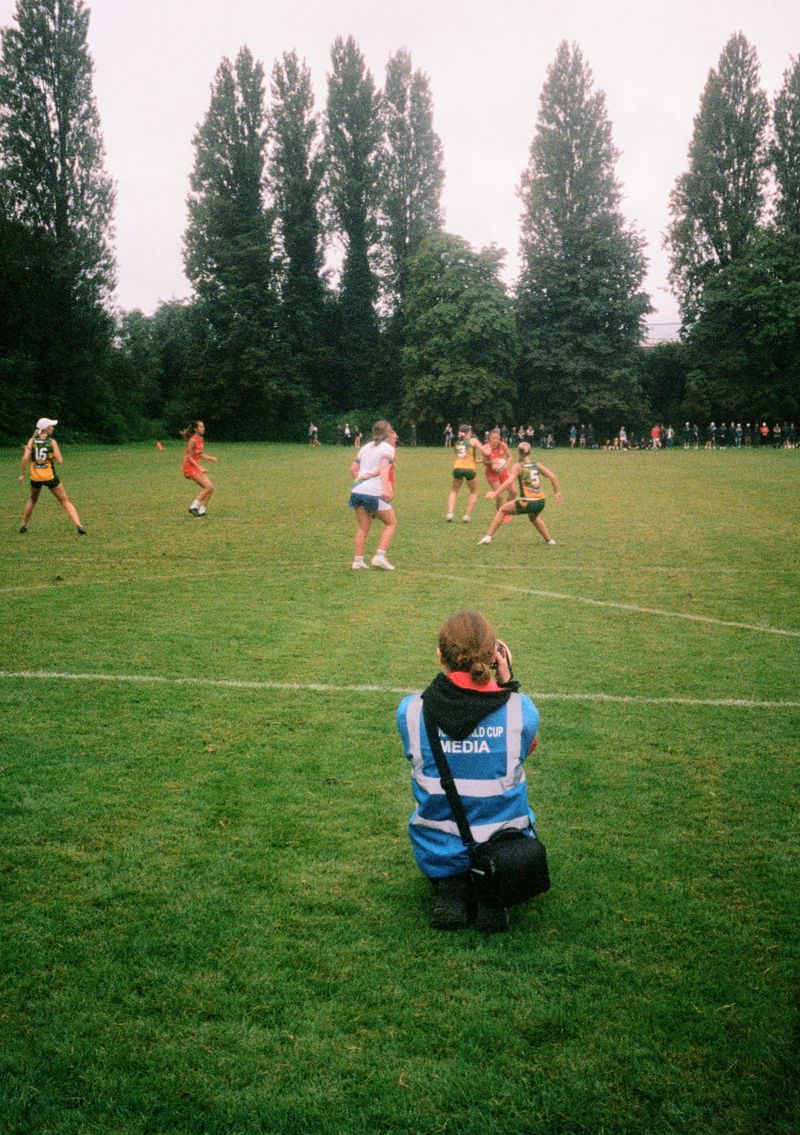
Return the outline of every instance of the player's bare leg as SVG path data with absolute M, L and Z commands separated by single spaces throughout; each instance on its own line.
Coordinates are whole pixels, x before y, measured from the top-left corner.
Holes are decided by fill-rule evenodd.
M 452 520 L 454 512 L 458 493 L 462 482 L 458 479 L 453 478 L 452 486 L 448 495 L 447 508 L 447 520 Z
M 51 490 L 76 527 L 81 530 L 82 526 L 77 510 L 67 496 L 66 492 L 63 485 L 59 485 Z
M 504 503 L 501 508 L 496 511 L 486 535 L 479 541 L 480 544 L 489 543 L 498 528 L 507 516 L 510 518 L 516 511 L 516 506 L 515 501 Z
M 551 537 L 540 513 L 537 516 L 528 516 L 532 523 L 537 529 L 547 544 L 555 545 L 555 541 Z
M 466 522 L 470 520 L 477 500 L 477 480 L 475 479 L 468 481 L 468 491 L 469 493 L 465 513 L 463 520 Z
M 26 529 L 29 519 L 38 500 L 41 489 L 40 485 L 33 484 L 31 487 L 30 496 L 25 505 L 21 520 L 21 528 Z

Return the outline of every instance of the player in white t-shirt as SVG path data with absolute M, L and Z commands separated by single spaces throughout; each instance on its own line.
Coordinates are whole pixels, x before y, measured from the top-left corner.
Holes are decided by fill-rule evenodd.
M 353 481 L 348 507 L 354 508 L 358 527 L 355 534 L 353 570 L 365 569 L 369 566 L 364 562 L 364 549 L 373 518 L 377 516 L 384 526 L 376 552 L 371 561 L 372 566 L 386 570 L 394 570 L 385 555 L 395 532 L 397 521 L 391 502 L 394 494 L 393 473 L 397 435 L 389 422 L 381 420 L 375 423 L 372 430 L 372 441 L 361 447 L 350 470 Z

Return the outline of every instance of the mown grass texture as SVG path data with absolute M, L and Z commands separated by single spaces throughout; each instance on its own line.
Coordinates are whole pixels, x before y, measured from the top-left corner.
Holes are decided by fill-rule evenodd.
M 0 508 L 0 804 L 2 812 L 0 1115 L 7 1131 L 30 1133 L 420 1133 L 790 1133 L 796 1124 L 797 760 L 800 734 L 797 500 L 800 459 L 794 452 L 547 453 L 567 499 L 544 513 L 558 546 L 547 548 L 524 518 L 502 527 L 491 547 L 476 546 L 493 506 L 482 499 L 471 524 L 443 522 L 451 456 L 439 448 L 398 451 L 396 572 L 351 572 L 353 520 L 346 507 L 350 453 L 334 447 L 214 445 L 216 490 L 207 519 L 189 517 L 190 488 L 180 475 L 180 446 L 66 447 L 62 478 L 90 534 L 81 539 L 45 492 L 23 537 L 17 533 L 24 492 L 13 492 L 18 453 L 0 452 L 5 493 Z M 393 717 L 401 691 L 422 688 L 434 674 L 436 631 L 445 616 L 466 605 L 485 612 L 514 651 L 515 671 L 542 711 L 540 745 L 529 763 L 529 792 L 551 860 L 552 891 L 512 914 L 512 932 L 493 938 L 429 930 L 430 888 L 414 867 L 405 831 L 412 798 Z

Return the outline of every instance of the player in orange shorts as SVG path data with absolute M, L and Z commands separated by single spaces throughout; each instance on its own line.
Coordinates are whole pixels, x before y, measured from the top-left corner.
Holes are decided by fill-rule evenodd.
M 214 490 L 213 485 L 206 471 L 200 463 L 201 459 L 216 463 L 217 458 L 207 454 L 203 457 L 205 428 L 204 423 L 200 420 L 191 422 L 181 435 L 186 441 L 182 471 L 185 477 L 192 480 L 199 486 L 199 490 L 188 511 L 197 518 L 206 514 L 208 501 Z
M 496 511 L 500 509 L 503 503 L 503 493 L 502 486 L 507 478 L 509 468 L 512 463 L 512 454 L 507 444 L 502 439 L 500 428 L 494 428 L 490 433 L 488 442 L 483 448 L 483 458 L 486 478 L 491 490 L 501 490 L 495 498 Z M 508 492 L 508 500 L 514 500 L 514 492 L 512 488 Z M 504 522 L 510 522 L 510 516 L 504 518 Z

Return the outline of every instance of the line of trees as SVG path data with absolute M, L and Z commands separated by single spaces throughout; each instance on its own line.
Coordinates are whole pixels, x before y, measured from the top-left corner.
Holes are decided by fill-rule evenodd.
M 649 299 L 643 289 L 646 266 L 643 237 L 622 215 L 614 142 L 604 99 L 578 46 L 562 43 L 546 75 L 527 164 L 521 175 L 521 274 L 512 293 L 502 283 L 503 250 L 477 250 L 444 228 L 441 204 L 445 160 L 434 124 L 431 84 L 403 49 L 391 55 L 379 88 L 353 38 L 333 42 L 324 108 L 315 107 L 310 70 L 294 51 L 281 55 L 269 75 L 247 47 L 220 63 L 212 82 L 207 113 L 195 132 L 183 257 L 192 299 L 161 304 L 153 315 L 114 311 L 113 183 L 107 172 L 88 47 L 88 9 L 82 0 L 17 0 L 15 24 L 3 31 L 0 64 L 0 440 L 16 440 L 42 412 L 61 418 L 73 434 L 113 441 L 175 429 L 192 415 L 205 418 L 218 438 L 302 437 L 308 422 L 360 421 L 389 414 L 438 439 L 443 420 L 592 422 L 599 431 L 682 418 L 796 416 L 800 410 L 800 64 L 794 60 L 771 107 L 760 85 L 756 52 L 740 33 L 731 36 L 702 93 L 685 171 L 670 197 L 671 282 L 682 308 L 683 341 L 649 349 L 644 346 Z

